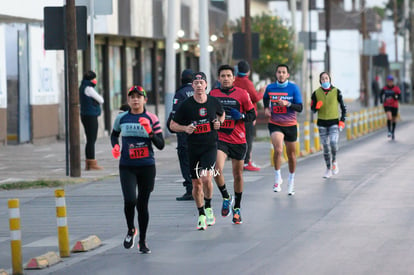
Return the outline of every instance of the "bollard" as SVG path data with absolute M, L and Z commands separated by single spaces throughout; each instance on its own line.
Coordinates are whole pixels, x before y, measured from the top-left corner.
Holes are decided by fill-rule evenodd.
M 358 119 L 359 117 L 357 112 L 354 112 L 353 117 L 353 137 L 356 138 L 357 138 L 359 134 L 358 133 Z
M 363 110 L 360 110 L 359 115 L 358 125 L 359 127 L 359 134 L 361 137 L 364 133 L 364 123 Z
M 319 152 L 320 150 L 320 139 L 319 130 L 317 124 L 317 120 L 314 120 L 313 123 L 314 140 L 314 146 L 315 152 Z
M 64 190 L 55 190 L 56 209 L 56 213 L 58 232 L 58 238 L 60 257 L 69 257 L 70 255 L 69 241 L 67 221 L 66 214 L 66 209 L 65 194 Z
M 368 112 L 368 117 L 369 123 L 368 132 L 373 132 L 374 130 L 374 119 L 373 110 L 371 107 Z
M 306 154 L 309 154 L 310 152 L 310 130 L 309 121 L 305 121 L 304 124 L 304 149 Z
M 21 239 L 20 220 L 19 199 L 8 199 L 9 216 L 9 220 L 10 236 L 11 240 L 10 244 L 11 248 L 12 264 L 12 274 L 23 274 L 22 256 L 21 247 Z
M 346 124 L 346 134 L 347 140 L 352 140 L 352 126 L 353 116 L 351 113 L 348 118 L 347 116 L 346 122 L 347 121 L 349 122 L 347 123 Z
M 368 112 L 366 108 L 363 112 L 364 116 L 364 127 L 363 125 L 364 129 L 364 133 L 365 135 L 368 134 L 369 130 L 368 125 L 369 120 L 368 119 Z

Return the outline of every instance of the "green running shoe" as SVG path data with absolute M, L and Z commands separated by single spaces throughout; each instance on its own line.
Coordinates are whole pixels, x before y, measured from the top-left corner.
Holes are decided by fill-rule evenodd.
M 206 216 L 204 215 L 200 215 L 198 219 L 197 228 L 199 230 L 206 230 L 207 226 L 206 221 Z
M 214 215 L 213 210 L 212 208 L 206 208 L 205 210 L 206 216 L 206 220 L 207 226 L 211 226 L 215 224 L 215 220 L 216 220 Z

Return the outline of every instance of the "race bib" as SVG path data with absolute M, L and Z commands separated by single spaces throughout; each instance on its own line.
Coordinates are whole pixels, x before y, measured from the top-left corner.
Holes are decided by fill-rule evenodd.
M 235 120 L 224 120 L 224 121 L 220 127 L 220 128 L 229 129 L 234 129 L 235 125 Z
M 210 123 L 206 123 L 202 124 L 196 125 L 196 128 L 195 131 L 192 133 L 196 134 L 200 134 L 207 133 L 211 131 L 211 128 Z
M 133 148 L 129 149 L 129 153 L 130 159 L 137 159 L 149 157 L 149 151 L 148 147 L 139 147 L 137 148 Z
M 283 114 L 287 113 L 287 107 L 285 106 L 274 106 L 272 107 L 273 113 L 278 114 Z

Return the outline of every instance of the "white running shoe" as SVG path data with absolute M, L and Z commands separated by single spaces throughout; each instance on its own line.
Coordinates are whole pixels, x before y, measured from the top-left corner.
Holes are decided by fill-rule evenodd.
M 288 195 L 293 195 L 295 194 L 294 185 L 294 180 L 292 179 L 293 180 L 288 180 Z
M 281 186 L 283 182 L 283 181 L 280 177 L 279 180 L 275 182 L 275 183 L 273 187 L 273 191 L 275 192 L 279 192 L 283 189 L 281 189 Z
M 339 173 L 339 169 L 338 164 L 336 161 L 332 163 L 332 173 L 333 175 L 337 175 Z
M 331 169 L 329 169 L 327 168 L 323 176 L 323 178 L 330 178 L 332 176 L 332 172 Z

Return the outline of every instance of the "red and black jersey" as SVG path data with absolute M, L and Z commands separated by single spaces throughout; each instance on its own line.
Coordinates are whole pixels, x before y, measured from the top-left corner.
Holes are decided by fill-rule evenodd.
M 398 86 L 392 85 L 394 86 L 384 86 L 381 91 L 380 96 L 381 103 L 383 103 L 383 106 L 386 107 L 391 107 L 398 108 L 399 105 L 398 100 L 400 98 L 401 92 Z
M 237 87 L 233 87 L 229 89 L 213 89 L 208 95 L 218 98 L 222 105 L 226 114 L 225 121 L 221 126 L 218 132 L 218 137 L 220 141 L 222 141 L 233 144 L 241 144 L 246 143 L 245 130 L 245 125 L 242 119 L 238 120 L 234 120 L 230 115 L 230 110 L 233 108 L 244 114 L 250 111 L 254 112 L 254 106 L 251 101 L 249 95 L 246 90 Z

